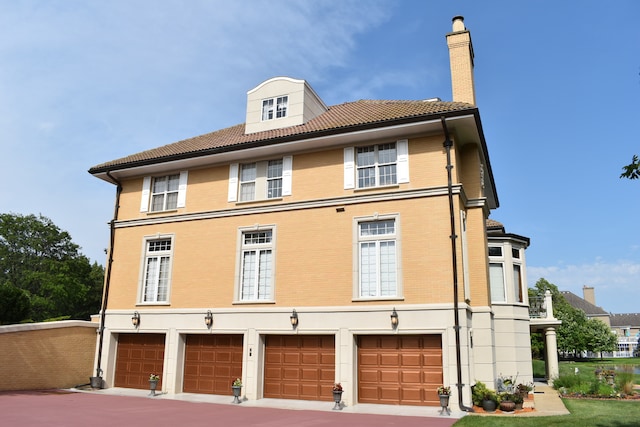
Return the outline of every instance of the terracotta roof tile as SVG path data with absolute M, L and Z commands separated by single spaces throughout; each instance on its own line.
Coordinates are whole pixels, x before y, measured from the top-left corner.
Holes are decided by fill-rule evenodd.
M 241 149 L 244 144 L 256 144 L 276 142 L 282 138 L 299 138 L 325 132 L 337 132 L 361 126 L 373 126 L 398 120 L 427 117 L 432 115 L 474 109 L 473 105 L 457 102 L 429 101 L 407 101 L 361 100 L 329 107 L 328 111 L 301 125 L 249 134 L 244 134 L 245 124 L 240 124 L 138 153 L 92 167 L 90 173 L 102 172 L 115 167 L 122 168 L 141 163 L 154 163 L 179 156 L 192 157 L 218 150 L 231 149 Z

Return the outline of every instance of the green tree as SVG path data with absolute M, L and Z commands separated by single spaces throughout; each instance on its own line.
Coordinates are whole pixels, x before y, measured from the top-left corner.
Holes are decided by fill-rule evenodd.
M 627 178 L 632 180 L 640 178 L 640 162 L 637 155 L 634 155 L 630 164 L 623 167 L 623 171 L 619 178 Z
M 587 323 L 586 336 L 586 349 L 591 352 L 598 353 L 602 356 L 602 352 L 614 352 L 617 348 L 617 337 L 605 323 L 597 319 L 589 319 Z
M 32 319 L 36 321 L 64 317 L 76 319 L 88 319 L 90 314 L 99 312 L 104 270 L 98 264 L 91 265 L 90 260 L 79 252 L 79 246 L 72 242 L 70 234 L 61 230 L 49 219 L 43 216 L 7 214 L 0 214 L 0 284 L 13 287 L 24 292 L 29 301 L 29 315 L 19 320 Z M 0 322 L 15 321 L 1 316 Z
M 30 303 L 29 298 L 24 291 L 10 284 L 0 284 L 0 324 L 9 324 L 19 322 L 27 318 L 30 312 Z

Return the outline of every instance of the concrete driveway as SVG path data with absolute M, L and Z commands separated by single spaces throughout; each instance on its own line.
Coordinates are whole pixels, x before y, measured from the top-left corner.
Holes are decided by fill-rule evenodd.
M 304 409 L 283 409 L 242 405 L 208 403 L 132 395 L 119 395 L 61 390 L 40 391 L 0 392 L 0 425 L 10 427 L 102 427 L 150 426 L 155 427 L 172 426 L 265 426 L 281 427 L 285 425 L 304 427 L 347 425 L 374 427 L 392 426 L 413 427 L 449 427 L 457 421 L 457 417 L 438 416 L 434 417 L 358 413 L 338 411 L 324 411 Z

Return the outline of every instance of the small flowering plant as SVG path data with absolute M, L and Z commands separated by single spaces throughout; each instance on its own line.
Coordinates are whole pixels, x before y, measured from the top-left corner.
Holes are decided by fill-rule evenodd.
M 334 391 L 343 391 L 342 385 L 339 383 L 334 383 L 333 390 Z
M 236 378 L 232 383 L 232 386 L 237 387 L 242 387 L 242 382 L 240 378 Z
M 450 395 L 451 393 L 451 388 L 448 386 L 441 385 L 443 386 L 439 386 L 437 390 L 438 395 Z
M 160 380 L 160 376 L 156 374 L 152 373 L 151 373 L 149 377 L 149 381 L 158 381 Z

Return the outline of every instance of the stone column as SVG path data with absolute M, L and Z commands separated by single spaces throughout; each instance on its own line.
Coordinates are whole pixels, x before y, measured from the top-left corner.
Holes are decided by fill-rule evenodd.
M 556 332 L 555 327 L 546 327 L 545 332 L 546 363 L 547 379 L 550 386 L 559 375 L 559 369 L 557 347 L 557 343 Z

